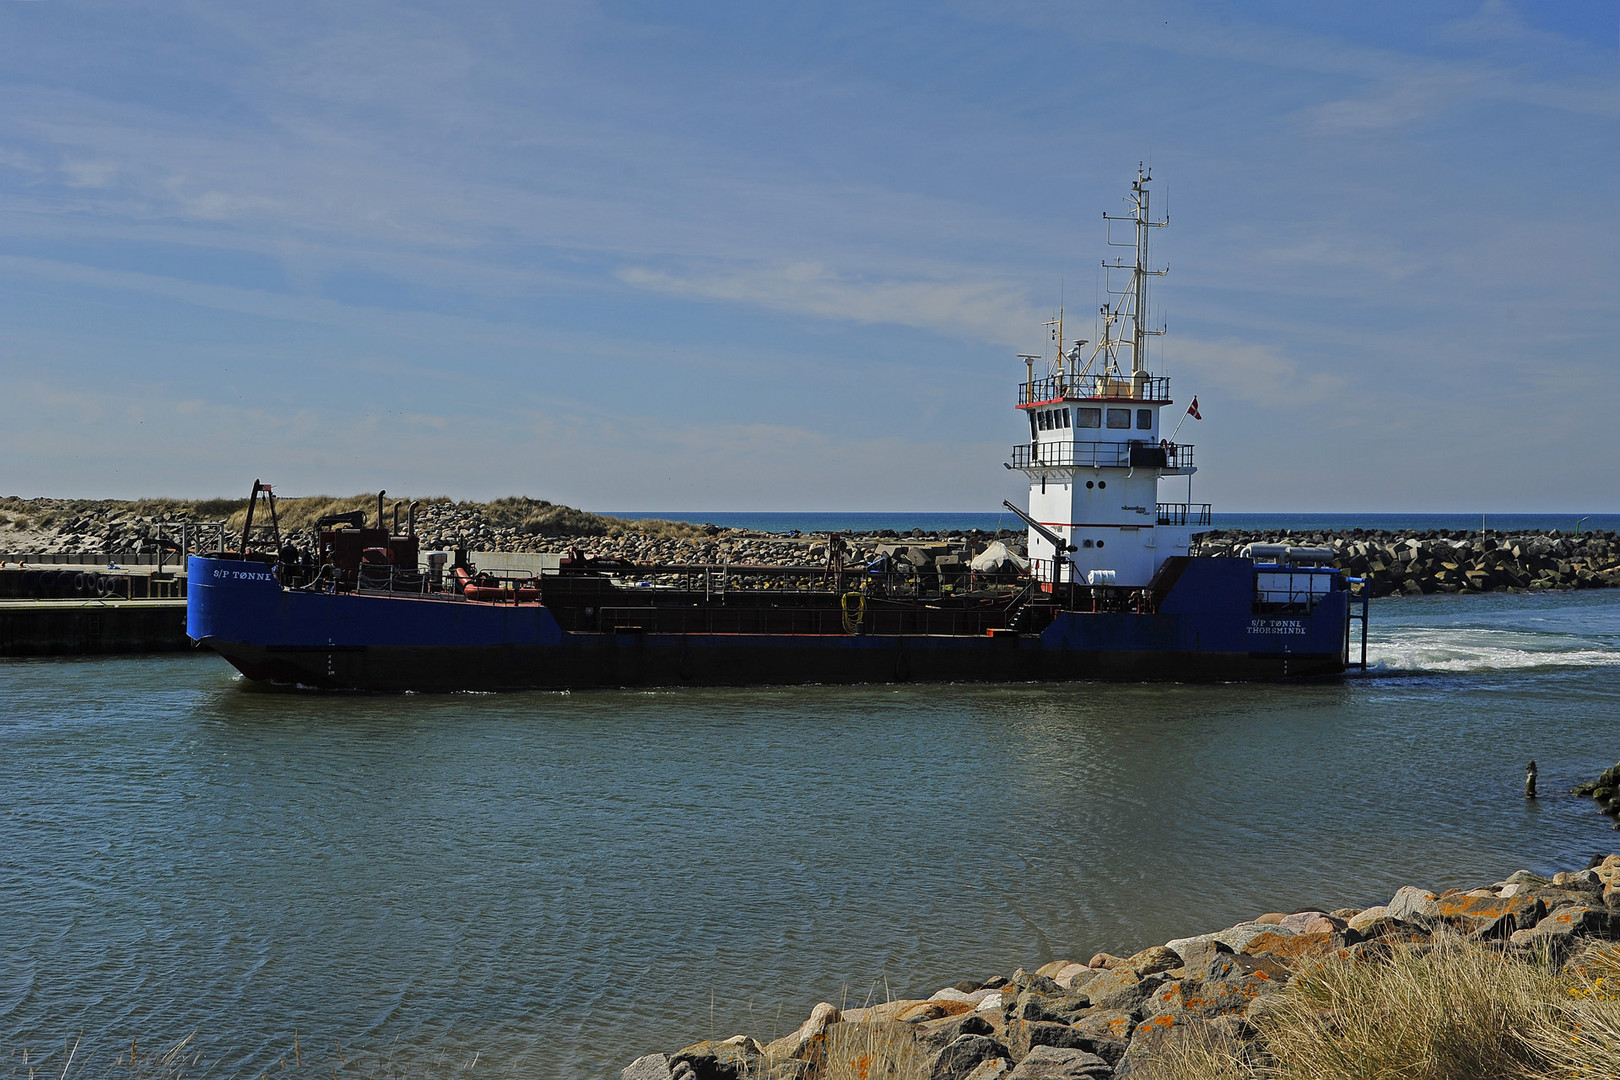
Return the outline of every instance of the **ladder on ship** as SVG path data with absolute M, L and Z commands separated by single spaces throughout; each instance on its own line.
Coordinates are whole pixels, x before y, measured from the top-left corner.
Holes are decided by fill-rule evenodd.
M 1359 596 L 1353 591 L 1348 600 L 1349 608 L 1346 624 L 1344 654 L 1346 667 L 1355 667 L 1364 672 L 1367 670 L 1368 618 L 1370 591 L 1368 584 L 1363 578 L 1347 578 L 1353 588 L 1359 585 Z M 1360 627 L 1359 636 L 1359 661 L 1353 661 L 1350 656 L 1353 641 L 1352 626 L 1357 623 Z
M 1033 584 L 1026 587 L 1022 593 L 1016 598 L 1010 607 L 1005 623 L 1007 629 L 1016 632 L 1022 632 L 1024 617 L 1037 597 Z
M 729 564 L 722 564 L 717 567 L 712 565 L 706 568 L 704 576 L 705 584 L 705 601 L 711 601 L 717 599 L 724 602 L 729 574 Z

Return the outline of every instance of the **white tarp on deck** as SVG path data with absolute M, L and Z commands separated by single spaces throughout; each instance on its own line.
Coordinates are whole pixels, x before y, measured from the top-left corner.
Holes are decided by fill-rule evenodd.
M 984 552 L 972 559 L 971 568 L 974 572 L 993 573 L 1008 569 L 1014 569 L 1021 573 L 1028 571 L 1030 564 L 1028 560 L 1012 551 L 1001 541 L 991 541 Z

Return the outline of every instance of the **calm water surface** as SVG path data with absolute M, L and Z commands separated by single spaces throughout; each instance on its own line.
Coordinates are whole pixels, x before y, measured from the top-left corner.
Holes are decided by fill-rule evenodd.
M 1620 758 L 1620 593 L 1398 599 L 1374 604 L 1374 673 L 1320 686 L 966 686 L 386 697 L 255 691 L 210 656 L 0 664 L 0 1036 L 60 1064 L 62 1038 L 83 1035 L 87 1050 L 196 1035 L 218 1074 L 256 1074 L 290 1052 L 295 1031 L 308 1058 L 383 1054 L 468 1075 L 609 1076 L 636 1055 L 717 1035 L 787 1031 L 818 1001 L 926 994 L 950 982 L 1104 949 L 1119 953 L 1280 908 L 1377 902 L 1402 884 L 1480 884 L 1516 868 L 1563 869 L 1620 843 L 1587 801 L 1553 796 L 1528 806 L 1519 794 L 1525 760 L 1539 759 L 1543 791 L 1557 793 Z
M 1556 514 L 1533 514 L 1279 513 L 1243 513 L 1215 512 L 1210 526 L 1214 529 L 1284 531 L 1371 529 L 1420 532 L 1430 530 L 1473 531 L 1485 526 L 1500 531 L 1620 531 L 1620 514 L 1591 514 L 1583 512 Z M 859 532 L 888 529 L 905 532 L 915 528 L 928 533 L 1010 529 L 1023 532 L 1023 524 L 1015 515 L 1005 512 L 887 512 L 613 511 L 614 515 L 634 520 L 648 517 L 770 532 L 850 530 Z

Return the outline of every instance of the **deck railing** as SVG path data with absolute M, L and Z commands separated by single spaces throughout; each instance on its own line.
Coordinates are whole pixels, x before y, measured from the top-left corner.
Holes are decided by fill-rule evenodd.
M 575 629 L 598 632 L 678 634 L 745 634 L 754 633 L 844 636 L 861 635 L 872 636 L 926 633 L 935 635 L 976 636 L 1004 626 L 1008 614 L 1005 607 L 983 610 L 966 609 L 945 611 L 870 605 L 865 608 L 822 607 L 810 609 L 708 606 L 696 607 L 615 604 L 602 607 Z
M 1184 468 L 1193 465 L 1193 447 L 1189 444 L 1161 445 L 1143 440 L 1128 440 L 1120 442 L 1082 442 L 1054 441 L 1016 444 L 1012 449 L 1011 467 L 1018 469 L 1050 467 L 1129 467 Z
M 1064 400 L 1125 400 L 1169 403 L 1169 377 L 1090 375 L 1058 374 L 1020 384 L 1018 406 L 1027 406 L 1039 403 Z
M 1157 503 L 1157 524 L 1168 526 L 1208 526 L 1212 524 L 1211 504 L 1169 503 Z

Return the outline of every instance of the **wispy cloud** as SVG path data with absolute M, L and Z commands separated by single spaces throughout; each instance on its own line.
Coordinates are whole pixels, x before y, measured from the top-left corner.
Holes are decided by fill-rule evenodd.
M 1270 411 L 1311 408 L 1344 395 L 1351 385 L 1344 374 L 1315 370 L 1275 347 L 1240 341 L 1216 341 L 1178 338 L 1173 351 L 1182 392 L 1192 394 L 1201 386 L 1219 387 L 1227 397 Z
M 1406 16 L 1388 23 L 1392 31 L 1378 37 L 1401 40 L 1401 44 L 1373 46 L 1272 18 L 1222 16 L 1207 4 L 1161 3 L 1122 12 L 1113 5 L 1039 2 L 978 8 L 988 22 L 1009 17 L 1062 30 L 1088 42 L 1122 43 L 1172 54 L 1328 76 L 1350 92 L 1328 90 L 1326 100 L 1305 107 L 1304 112 L 1320 130 L 1387 129 L 1434 117 L 1467 101 L 1511 101 L 1576 114 L 1613 119 L 1620 116 L 1620 89 L 1613 80 L 1612 32 L 1601 49 L 1548 31 L 1530 31 L 1514 8 L 1501 0 L 1485 0 L 1476 14 L 1427 30 Z M 1439 55 L 1432 39 L 1489 46 L 1470 55 Z M 1309 16 L 1300 10 L 1291 21 L 1308 24 Z M 1369 21 L 1387 16 L 1368 8 Z M 1408 29 L 1404 34 L 1394 33 L 1396 23 Z
M 835 273 L 817 262 L 804 262 L 787 265 L 762 266 L 743 273 L 685 274 L 629 266 L 618 273 L 621 280 L 636 287 L 674 295 L 757 305 L 774 310 L 863 323 L 891 323 L 1004 344 L 1026 340 L 1041 317 L 1013 285 L 1004 282 L 897 280 L 861 280 Z

